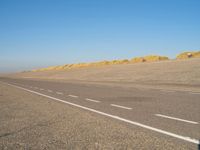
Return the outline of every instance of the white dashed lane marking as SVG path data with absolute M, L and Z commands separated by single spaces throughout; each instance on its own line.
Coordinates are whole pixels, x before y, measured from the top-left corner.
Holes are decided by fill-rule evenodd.
M 41 91 L 45 89 L 40 88 Z
M 132 108 L 119 105 L 114 104 L 110 104 L 111 106 L 121 108 L 129 110 L 133 109 Z
M 180 121 L 193 124 L 198 124 L 198 122 L 191 121 L 187 120 L 174 117 L 164 115 L 160 114 L 156 114 L 154 115 L 160 117 L 174 120 L 179 121 Z
M 52 93 L 52 90 L 46 90 L 51 93 Z
M 86 98 L 85 100 L 93 102 L 99 103 L 100 101 L 92 99 Z
M 74 95 L 67 95 L 70 97 L 74 98 L 78 98 L 78 96 Z

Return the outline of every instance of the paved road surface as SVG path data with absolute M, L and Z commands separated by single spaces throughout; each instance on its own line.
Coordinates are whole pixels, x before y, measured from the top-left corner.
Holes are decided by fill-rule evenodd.
M 197 145 L 199 144 L 200 134 L 200 93 L 188 91 L 181 91 L 150 89 L 143 89 L 135 88 L 128 89 L 116 87 L 111 87 L 100 85 L 96 85 L 72 83 L 62 83 L 46 81 L 37 81 L 33 80 L 1 78 L 0 81 L 4 82 L 26 91 L 34 93 L 38 95 L 50 98 L 51 100 L 64 102 L 65 104 L 74 106 L 83 109 L 97 113 L 112 119 L 118 120 L 128 126 L 137 126 L 146 132 L 150 132 L 154 134 L 158 137 L 162 137 L 179 142 Z

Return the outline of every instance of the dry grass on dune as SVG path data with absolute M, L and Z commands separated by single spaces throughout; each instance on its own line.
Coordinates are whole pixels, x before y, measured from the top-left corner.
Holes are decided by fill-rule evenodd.
M 200 51 L 196 51 L 198 52 L 185 52 L 178 55 L 177 55 L 176 59 L 182 59 L 195 58 L 200 58 Z
M 169 60 L 169 58 L 165 56 L 153 55 L 147 55 L 149 56 L 140 57 L 136 57 L 130 60 L 126 59 L 120 60 L 104 61 L 88 63 L 82 63 L 72 64 L 68 64 L 57 66 L 51 66 L 46 68 L 36 69 L 38 70 L 33 70 L 33 72 L 43 71 L 60 70 L 68 70 L 78 68 L 93 67 L 97 67 L 109 65 L 129 64 L 134 63 L 151 62 L 153 62 Z M 198 52 L 185 52 L 180 54 L 175 58 L 178 59 L 197 58 L 200 58 L 200 51 L 196 51 Z
M 169 58 L 165 56 L 161 56 L 151 55 L 149 56 L 145 56 L 144 58 L 146 61 L 147 62 L 162 61 L 165 60 L 169 60 Z
M 142 62 L 150 62 L 157 61 L 168 60 L 168 57 L 163 56 L 151 55 L 152 56 L 138 57 L 134 58 L 131 60 L 126 59 L 120 60 L 104 61 L 88 63 L 69 64 L 67 64 L 59 66 L 51 66 L 46 68 L 36 69 L 38 70 L 33 70 L 33 72 L 43 71 L 58 70 L 67 70 L 77 68 L 94 67 L 104 66 L 109 65 L 113 65 L 126 64 Z
M 158 61 L 169 60 L 169 58 L 164 56 L 150 55 L 149 56 L 141 57 L 137 57 L 132 59 L 131 62 L 135 63 L 144 62 L 153 62 Z
M 136 57 L 131 60 L 132 63 L 136 63 L 145 62 L 145 59 L 142 57 Z

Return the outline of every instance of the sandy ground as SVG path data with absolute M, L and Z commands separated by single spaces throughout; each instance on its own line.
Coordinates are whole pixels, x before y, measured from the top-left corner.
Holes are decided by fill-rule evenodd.
M 29 72 L 14 74 L 10 75 L 10 77 L 24 78 L 45 79 L 51 79 L 72 82 L 86 82 L 102 84 L 107 84 L 123 86 L 129 87 L 134 86 L 140 86 L 158 88 L 167 88 L 171 89 L 172 88 L 186 90 L 200 91 L 200 59 L 196 59 L 180 60 L 174 60 L 158 62 L 132 64 L 116 65 L 100 67 L 96 67 L 75 69 L 63 71 L 53 71 L 33 72 Z
M 45 98 L 5 85 L 0 82 L 0 149 L 47 149 L 110 149 L 108 150 L 117 149 L 191 149 L 196 147 L 186 147 L 192 145 L 185 145 L 181 143 L 178 145 L 172 141 L 165 139 L 167 138 L 157 137 L 148 133 L 141 129 L 136 127 L 129 127 L 118 121 L 114 120 L 69 106 L 62 103 L 55 102 Z

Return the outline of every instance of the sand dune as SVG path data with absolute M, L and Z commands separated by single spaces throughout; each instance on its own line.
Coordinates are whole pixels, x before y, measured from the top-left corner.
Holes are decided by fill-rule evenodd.
M 54 70 L 66 70 L 79 68 L 92 67 L 97 67 L 109 65 L 113 65 L 126 64 L 136 63 L 143 62 L 151 62 L 158 61 L 169 60 L 169 58 L 164 56 L 152 55 L 148 56 L 142 57 L 137 57 L 130 60 L 126 59 L 120 60 L 104 61 L 88 63 L 69 64 L 62 65 L 58 66 L 52 66 L 45 68 L 38 69 L 34 70 L 31 71 L 35 72 L 45 71 Z
M 82 81 L 87 82 L 110 83 L 118 83 L 122 84 L 122 83 L 135 85 L 138 84 L 144 84 L 149 85 L 151 84 L 161 86 L 162 84 L 169 85 L 171 84 L 176 85 L 191 85 L 191 87 L 200 87 L 200 59 L 196 58 L 192 59 L 178 60 L 173 60 L 158 62 L 140 63 L 132 64 L 114 65 L 110 65 L 99 67 L 92 67 L 80 68 L 69 70 L 55 70 L 36 72 L 28 72 L 13 74 L 9 76 L 14 77 L 26 78 L 45 79 L 51 79 L 67 81 L 76 81 L 80 82 Z
M 200 58 L 200 51 L 196 51 L 198 52 L 185 52 L 178 55 L 177 56 L 176 58 L 178 59 L 182 59 L 195 58 Z
M 80 68 L 93 67 L 100 67 L 110 65 L 128 64 L 136 63 L 153 62 L 164 61 L 169 60 L 169 58 L 165 56 L 153 55 L 147 55 L 149 56 L 140 57 L 136 57 L 130 60 L 126 59 L 120 60 L 104 61 L 88 63 L 69 64 L 68 64 L 56 66 L 52 66 L 45 68 L 37 69 L 31 71 L 35 72 L 45 71 L 56 70 L 67 70 Z M 177 55 L 176 59 L 181 59 L 196 58 L 200 58 L 200 51 L 196 51 L 198 52 L 185 52 Z

